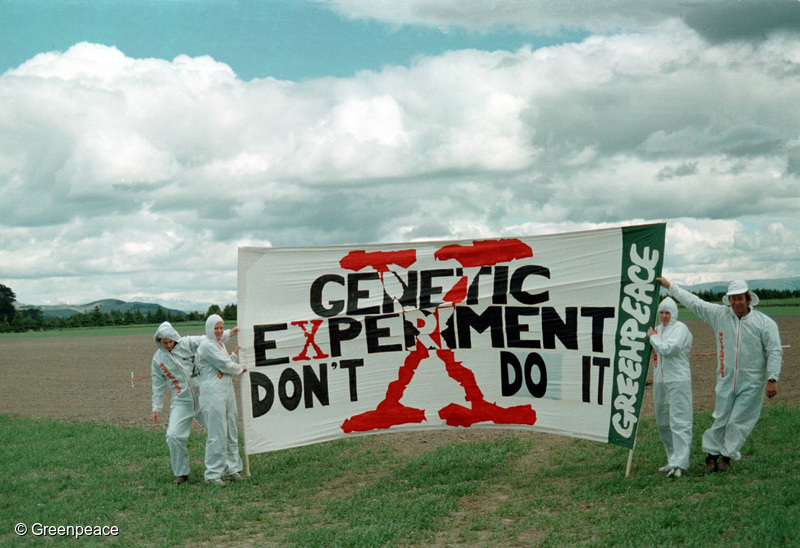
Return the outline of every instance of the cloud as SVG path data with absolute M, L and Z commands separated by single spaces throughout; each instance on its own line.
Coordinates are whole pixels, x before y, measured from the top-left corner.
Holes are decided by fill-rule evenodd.
M 479 0 L 412 0 L 390 3 L 367 0 L 318 0 L 319 3 L 340 14 L 356 19 L 371 19 L 398 25 L 425 25 L 443 29 L 465 28 L 479 33 L 510 27 L 540 33 L 558 35 L 566 31 L 577 29 L 603 34 L 625 31 L 649 31 L 671 20 L 680 21 L 708 40 L 716 43 L 746 39 L 762 41 L 775 32 L 800 33 L 800 10 L 795 3 L 779 0 L 697 0 L 677 2 L 666 2 L 655 0 L 628 0 L 600 3 L 589 0 L 571 0 L 567 2 L 554 2 L 546 0 L 510 0 L 502 2 L 486 2 Z
M 745 270 L 763 272 L 759 277 L 798 272 L 798 254 L 782 248 L 800 228 L 798 171 L 800 38 L 775 33 L 758 43 L 708 43 L 698 32 L 674 22 L 652 32 L 590 37 L 579 43 L 514 51 L 455 51 L 345 78 L 326 78 L 295 82 L 266 79 L 242 81 L 224 64 L 210 58 L 134 59 L 113 47 L 81 42 L 65 52 L 44 53 L 0 76 L 0 215 L 2 276 L 23 301 L 30 294 L 41 302 L 184 295 L 220 303 L 234 301 L 237 245 L 303 246 L 542 233 L 669 219 L 667 269 L 688 280 L 731 277 Z

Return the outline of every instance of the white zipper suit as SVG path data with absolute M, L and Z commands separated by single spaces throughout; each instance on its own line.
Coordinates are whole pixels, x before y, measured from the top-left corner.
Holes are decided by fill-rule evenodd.
M 158 328 L 154 337 L 157 348 L 151 363 L 152 401 L 152 411 L 161 413 L 167 385 L 172 391 L 166 439 L 170 453 L 172 469 L 175 476 L 188 476 L 190 468 L 187 444 L 193 418 L 200 420 L 197 376 L 193 376 L 195 353 L 205 336 L 181 337 L 169 322 L 163 322 Z M 159 341 L 163 338 L 173 339 L 176 343 L 171 352 L 167 351 Z
M 691 374 L 689 358 L 693 337 L 687 326 L 678 320 L 678 308 L 674 300 L 668 297 L 659 305 L 659 311 L 666 310 L 672 315 L 667 326 L 660 323 L 655 327 L 656 334 L 650 337 L 650 343 L 657 356 L 653 376 L 653 381 L 655 412 L 658 429 L 668 457 L 668 466 L 688 470 L 693 428 L 693 416 Z
M 213 327 L 223 319 L 217 315 L 211 315 L 206 322 L 206 336 L 199 347 L 197 360 L 200 380 L 201 410 L 208 433 L 205 458 L 206 469 L 204 476 L 206 481 L 219 479 L 242 471 L 242 463 L 238 449 L 238 414 L 232 376 L 243 373 L 243 368 L 237 363 L 238 355 L 229 355 L 224 345 L 216 339 Z

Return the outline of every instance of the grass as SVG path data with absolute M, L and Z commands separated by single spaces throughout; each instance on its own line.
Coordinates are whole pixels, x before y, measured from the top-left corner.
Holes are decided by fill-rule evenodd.
M 70 328 L 20 333 L 0 333 L 0 339 L 10 338 L 61 337 L 111 336 L 126 336 L 153 335 L 159 324 L 144 324 L 140 325 L 93 327 Z M 205 329 L 205 322 L 182 322 L 172 324 L 181 334 L 203 334 Z M 235 322 L 226 322 L 226 328 L 235 327 Z
M 696 413 L 692 470 L 684 477 L 674 481 L 654 472 L 666 459 L 653 419 L 642 420 L 630 479 L 623 477 L 629 451 L 613 446 L 571 438 L 545 446 L 536 435 L 522 439 L 507 431 L 493 439 L 446 444 L 418 454 L 398 451 L 389 434 L 339 441 L 251 456 L 251 479 L 221 489 L 200 483 L 205 436 L 198 432 L 189 439 L 194 476 L 190 484 L 174 487 L 163 431 L 85 423 L 0 416 L 0 544 L 39 545 L 41 537 L 14 535 L 13 524 L 118 526 L 120 536 L 83 538 L 79 545 L 234 546 L 247 542 L 257 546 L 348 547 L 391 546 L 543 546 L 742 545 L 787 546 L 800 544 L 800 460 L 795 437 L 800 428 L 800 407 L 781 404 L 765 408 L 761 420 L 743 449 L 744 457 L 730 472 L 707 475 L 701 470 L 700 436 L 712 421 L 709 413 Z

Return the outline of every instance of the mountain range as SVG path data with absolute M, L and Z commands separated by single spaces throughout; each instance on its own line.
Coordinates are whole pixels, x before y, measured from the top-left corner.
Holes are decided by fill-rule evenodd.
M 116 311 L 123 313 L 130 311 L 134 313 L 138 310 L 145 315 L 149 312 L 155 313 L 160 308 L 174 315 L 185 315 L 185 311 L 166 307 L 156 303 L 134 302 L 128 302 L 117 299 L 106 299 L 79 305 L 35 305 L 15 304 L 19 310 L 32 309 L 41 309 L 45 319 L 56 318 L 67 318 L 78 313 L 91 313 L 96 306 L 103 313 L 110 313 Z M 757 292 L 758 289 L 785 290 L 800 290 L 800 276 L 794 277 L 771 279 L 762 279 L 746 280 L 749 287 Z M 697 291 L 726 292 L 730 281 L 720 281 L 691 285 L 681 285 L 689 291 Z
M 783 291 L 787 290 L 792 291 L 800 290 L 800 276 L 793 277 L 772 279 L 761 279 L 745 280 L 749 288 L 757 293 L 758 289 L 767 289 L 779 291 Z M 690 291 L 708 291 L 716 293 L 726 293 L 730 281 L 720 281 L 691 285 L 685 285 L 681 284 L 681 287 Z
M 159 308 L 173 315 L 185 315 L 186 313 L 180 310 L 170 309 L 155 303 L 133 302 L 128 302 L 117 299 L 105 299 L 89 303 L 77 305 L 70 305 L 66 304 L 56 305 L 30 305 L 17 303 L 16 307 L 20 310 L 33 309 L 38 309 L 42 311 L 45 320 L 55 318 L 67 318 L 75 314 L 82 314 L 94 312 L 96 306 L 101 313 L 109 313 L 117 311 L 123 314 L 128 311 L 135 313 L 137 310 L 146 316 L 148 312 L 155 314 Z

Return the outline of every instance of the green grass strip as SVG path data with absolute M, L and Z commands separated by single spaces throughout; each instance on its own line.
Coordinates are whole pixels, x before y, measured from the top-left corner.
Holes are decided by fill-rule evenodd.
M 692 467 L 684 478 L 671 479 L 655 472 L 666 460 L 653 419 L 642 420 L 630 478 L 623 477 L 629 451 L 615 446 L 575 439 L 547 445 L 536 435 L 519 438 L 510 431 L 490 440 L 452 443 L 420 453 L 398 451 L 388 434 L 352 439 L 251 456 L 252 478 L 220 489 L 201 483 L 205 435 L 194 431 L 189 446 L 193 469 L 191 483 L 174 487 L 163 430 L 118 427 L 94 423 L 67 423 L 46 419 L 0 417 L 0 545 L 37 546 L 46 540 L 29 534 L 21 538 L 14 533 L 14 524 L 117 526 L 119 537 L 72 540 L 76 546 L 192 546 L 198 544 L 232 546 L 247 542 L 259 546 L 425 546 L 429 545 L 512 546 L 736 546 L 792 546 L 800 544 L 800 455 L 797 449 L 800 407 L 781 404 L 768 407 L 730 472 L 706 475 L 699 440 L 711 421 L 710 413 L 696 413 Z

